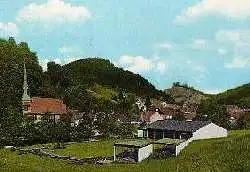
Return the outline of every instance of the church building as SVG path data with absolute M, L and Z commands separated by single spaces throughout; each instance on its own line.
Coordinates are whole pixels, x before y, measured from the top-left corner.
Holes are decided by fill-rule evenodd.
M 66 115 L 67 111 L 66 105 L 64 104 L 62 100 L 58 99 L 50 98 L 30 97 L 28 93 L 28 87 L 27 76 L 26 67 L 24 63 L 24 75 L 23 94 L 22 98 L 23 108 L 23 114 L 33 119 L 38 121 L 42 119 L 43 115 L 48 114 L 52 115 L 49 117 L 52 119 L 54 119 L 54 121 L 57 121 L 61 119 L 63 115 Z

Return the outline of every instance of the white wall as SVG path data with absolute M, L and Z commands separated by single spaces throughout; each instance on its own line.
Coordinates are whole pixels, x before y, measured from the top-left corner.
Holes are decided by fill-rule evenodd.
M 179 154 L 183 148 L 184 149 L 187 145 L 188 146 L 189 143 L 193 141 L 193 139 L 191 138 L 187 140 L 186 141 L 181 143 L 177 146 L 176 147 L 176 156 L 179 155 Z
M 211 123 L 209 124 L 208 125 L 201 128 L 195 132 L 194 131 L 192 139 L 194 140 L 207 139 L 213 138 L 226 137 L 227 137 L 227 130 L 223 128 L 216 125 L 216 124 Z
M 201 128 L 195 132 L 193 133 L 193 137 L 192 137 L 184 142 L 180 143 L 180 145 L 176 146 L 176 157 L 181 151 L 181 150 L 185 148 L 188 144 L 194 140 L 206 139 L 217 138 L 223 137 L 227 137 L 227 130 L 223 128 L 216 125 L 216 124 L 211 123 Z
M 151 143 L 150 145 L 143 147 L 138 150 L 138 162 L 140 162 L 145 159 L 149 157 L 153 152 L 153 146 Z
M 143 137 L 143 130 L 138 130 L 138 137 Z
M 151 115 L 150 119 L 150 123 L 152 123 L 159 120 L 163 120 L 162 114 L 161 116 L 159 113 L 160 112 L 155 112 L 155 113 Z

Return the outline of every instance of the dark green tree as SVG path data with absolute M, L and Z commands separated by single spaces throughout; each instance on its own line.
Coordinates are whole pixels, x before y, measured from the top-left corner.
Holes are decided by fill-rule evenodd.
M 148 109 L 151 105 L 152 104 L 149 96 L 147 96 L 145 101 L 145 105 Z
M 230 128 L 229 125 L 229 116 L 227 113 L 226 108 L 224 105 L 220 105 L 217 101 L 216 99 L 208 99 L 210 100 L 203 101 L 200 105 L 198 110 L 198 114 L 199 114 L 197 118 L 201 120 L 209 120 L 218 125 L 225 128 Z
M 94 134 L 95 127 L 94 123 L 94 119 L 93 115 L 90 114 L 90 113 L 86 113 L 88 114 L 85 114 L 83 118 L 81 119 L 79 123 L 74 129 L 72 134 L 73 140 L 78 141 L 85 140 L 89 140 L 87 139 L 93 138 Z
M 240 117 L 237 121 L 237 129 L 250 129 L 250 113 L 246 113 L 246 114 L 240 116 Z

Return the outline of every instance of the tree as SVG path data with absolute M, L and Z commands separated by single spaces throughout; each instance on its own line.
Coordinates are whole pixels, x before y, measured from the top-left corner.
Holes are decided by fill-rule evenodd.
M 22 131 L 23 115 L 21 109 L 21 108 L 10 106 L 8 107 L 1 107 L 0 110 L 0 140 L 2 143 L 3 144 L 17 145 L 21 144 L 20 139 L 20 138 L 22 135 Z
M 209 120 L 218 125 L 225 128 L 230 128 L 229 125 L 229 115 L 227 114 L 226 107 L 223 105 L 218 104 L 217 100 L 215 99 L 210 99 L 208 100 L 202 101 L 202 102 L 199 106 L 198 112 L 199 116 L 196 118 L 199 118 L 201 120 Z
M 23 42 L 17 45 L 16 44 L 14 38 L 10 38 L 9 40 L 0 39 L 0 97 L 0 102 L 1 102 L 0 106 L 8 106 L 17 107 L 21 105 L 21 99 L 23 91 L 23 69 L 24 61 L 26 64 L 28 78 L 29 90 L 31 96 L 38 96 L 42 83 L 42 69 L 39 65 L 36 54 L 30 50 L 27 43 Z
M 250 113 L 247 113 L 241 116 L 240 117 L 237 121 L 237 128 L 240 129 L 250 129 Z
M 90 113 L 86 113 L 88 114 L 85 114 L 83 118 L 81 119 L 79 124 L 75 127 L 72 134 L 74 136 L 72 136 L 74 140 L 78 141 L 85 140 L 92 138 L 94 135 L 95 126 L 94 125 L 94 118 Z
M 186 120 L 184 114 L 180 112 L 178 113 L 174 116 L 173 115 L 173 120 L 177 120 L 182 121 Z
M 237 104 L 241 107 L 244 108 L 249 108 L 250 106 L 250 97 L 244 97 L 240 99 Z
M 119 134 L 121 138 L 124 137 L 122 138 L 126 137 L 130 138 L 133 137 L 134 132 L 136 131 L 136 127 L 133 125 L 129 123 L 122 123 L 119 125 L 118 132 L 119 130 Z
M 60 120 L 61 121 L 58 121 L 55 125 L 55 138 L 56 142 L 63 143 L 67 141 L 70 141 L 71 137 L 70 132 L 71 134 L 71 127 L 70 123 Z
M 118 135 L 119 133 L 118 121 L 117 118 L 114 117 L 114 114 L 105 112 L 98 112 L 100 113 L 96 113 L 96 119 L 95 124 L 96 128 L 100 133 L 103 137 L 109 137 L 113 135 Z
M 174 82 L 173 85 L 175 87 L 177 87 L 181 85 L 181 83 L 179 82 Z
M 145 105 L 148 109 L 151 105 L 152 104 L 149 96 L 146 97 Z

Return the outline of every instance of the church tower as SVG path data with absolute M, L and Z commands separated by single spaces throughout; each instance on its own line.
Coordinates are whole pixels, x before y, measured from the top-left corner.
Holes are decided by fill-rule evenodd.
M 31 99 L 29 95 L 28 94 L 28 86 L 27 77 L 26 66 L 24 62 L 24 76 L 23 91 L 22 101 L 23 105 L 23 112 L 24 114 L 29 113 L 30 109 L 30 105 Z

